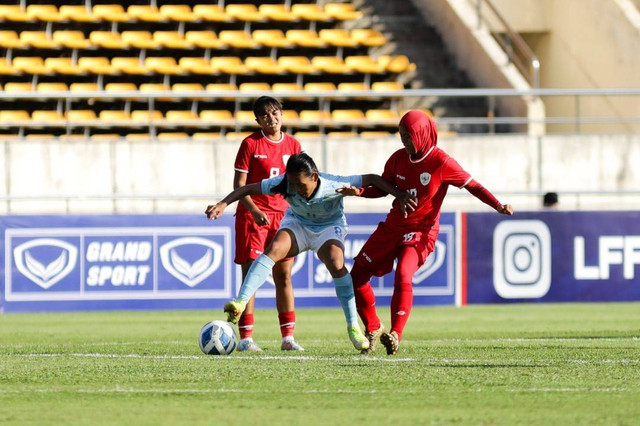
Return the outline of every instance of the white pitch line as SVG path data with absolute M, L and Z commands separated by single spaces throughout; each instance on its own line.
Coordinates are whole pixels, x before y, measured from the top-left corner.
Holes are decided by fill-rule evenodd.
M 227 356 L 187 355 L 152 355 L 130 354 L 81 353 L 46 353 L 14 354 L 0 354 L 0 357 L 23 357 L 27 358 L 32 357 L 69 357 L 92 358 L 103 358 L 116 359 L 123 358 L 146 359 L 162 359 L 171 360 L 186 359 L 197 360 L 201 359 L 230 360 L 247 360 L 308 361 L 332 362 L 339 361 L 390 362 L 414 362 L 418 360 L 414 358 L 402 358 L 390 357 L 386 358 L 362 356 L 336 357 L 306 356 L 266 356 L 262 355 L 246 356 L 235 355 Z
M 551 393 L 555 392 L 566 393 L 572 392 L 577 393 L 619 393 L 630 392 L 630 389 L 622 388 L 531 388 L 527 389 L 508 389 L 509 392 L 516 392 L 539 393 Z

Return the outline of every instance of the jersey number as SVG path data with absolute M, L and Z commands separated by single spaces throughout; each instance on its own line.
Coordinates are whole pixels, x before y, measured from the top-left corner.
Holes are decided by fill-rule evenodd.
M 270 170 L 270 177 L 275 177 L 280 175 L 280 168 L 276 167 L 272 167 Z

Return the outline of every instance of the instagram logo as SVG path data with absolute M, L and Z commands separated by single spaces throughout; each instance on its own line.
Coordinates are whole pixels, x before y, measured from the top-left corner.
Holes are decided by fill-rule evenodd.
M 494 288 L 499 296 L 506 299 L 525 298 L 541 298 L 548 292 L 551 282 L 551 240 L 549 228 L 544 222 L 537 220 L 525 220 L 523 221 L 507 221 L 499 223 L 494 230 L 493 245 Z

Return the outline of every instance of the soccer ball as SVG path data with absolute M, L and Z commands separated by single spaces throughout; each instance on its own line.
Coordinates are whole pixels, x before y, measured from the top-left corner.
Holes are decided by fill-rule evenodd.
M 214 320 L 204 325 L 200 331 L 199 336 L 199 344 L 200 348 L 205 354 L 212 355 L 228 355 L 235 350 L 238 341 L 236 333 L 233 327 L 227 322 L 219 320 Z

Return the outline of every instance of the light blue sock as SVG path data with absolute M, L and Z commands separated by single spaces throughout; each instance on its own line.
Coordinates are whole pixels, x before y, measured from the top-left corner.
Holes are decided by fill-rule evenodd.
M 262 285 L 266 280 L 273 267 L 275 262 L 262 253 L 252 264 L 242 284 L 238 298 L 244 300 L 245 302 L 249 300 Z
M 355 301 L 352 278 L 348 272 L 346 275 L 340 278 L 334 278 L 335 290 L 338 298 L 342 306 L 348 326 L 355 325 L 358 323 L 358 319 Z

